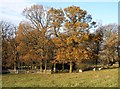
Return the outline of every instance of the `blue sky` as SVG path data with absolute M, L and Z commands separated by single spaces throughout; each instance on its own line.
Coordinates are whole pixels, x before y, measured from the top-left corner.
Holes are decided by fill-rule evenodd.
M 117 23 L 118 19 L 118 3 L 116 2 L 65 2 L 67 3 L 63 2 L 53 2 L 55 3 L 49 2 L 41 2 L 38 4 L 41 4 L 47 6 L 52 6 L 58 8 L 64 8 L 68 6 L 74 5 L 78 6 L 83 9 L 86 10 L 87 10 L 88 14 L 91 14 L 93 18 L 93 20 L 100 22 L 103 24 L 113 23 Z
M 29 7 L 34 4 L 38 4 L 48 6 L 48 7 L 63 8 L 73 5 L 78 6 L 82 9 L 86 10 L 89 13 L 87 14 L 91 14 L 93 18 L 93 20 L 99 22 L 103 24 L 103 25 L 111 23 L 118 23 L 118 0 L 110 0 L 110 3 L 108 0 L 105 2 L 101 0 L 97 0 L 100 2 L 96 2 L 93 0 L 90 3 L 90 0 L 84 0 L 84 2 L 79 0 L 75 1 L 71 0 L 66 0 L 66 2 L 65 2 L 62 0 L 55 2 L 54 0 L 52 1 L 53 0 L 46 2 L 48 1 L 38 0 L 0 0 L 0 20 L 5 20 L 15 24 L 18 25 L 20 21 L 24 20 L 25 19 L 22 15 L 22 12 L 25 7 Z

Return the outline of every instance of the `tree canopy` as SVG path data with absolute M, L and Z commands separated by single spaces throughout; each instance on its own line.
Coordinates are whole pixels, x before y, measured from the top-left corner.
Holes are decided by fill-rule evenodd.
M 2 29 L 2 43 L 3 47 L 2 51 L 3 55 L 2 57 L 3 61 L 3 65 L 7 67 L 14 67 L 14 69 L 18 68 L 23 65 L 28 66 L 32 66 L 33 69 L 36 65 L 36 67 L 41 69 L 41 72 L 43 69 L 47 70 L 48 66 L 52 69 L 52 66 L 57 64 L 63 64 L 63 67 L 65 63 L 69 65 L 69 72 L 71 73 L 73 69 L 73 65 L 78 65 L 79 67 L 77 68 L 83 68 L 83 65 L 88 65 L 92 64 L 97 66 L 97 64 L 101 62 L 101 61 L 107 64 L 111 63 L 112 62 L 118 61 L 118 56 L 117 58 L 118 52 L 118 40 L 117 25 L 113 24 L 108 25 L 99 27 L 97 27 L 96 22 L 92 20 L 92 16 L 88 14 L 86 10 L 84 10 L 77 6 L 70 6 L 63 9 L 62 8 L 58 9 L 51 7 L 53 8 L 48 8 L 41 5 L 34 5 L 32 6 L 23 10 L 23 14 L 26 18 L 28 20 L 24 21 L 20 21 L 18 28 L 10 24 L 2 22 L 1 20 L 0 25 Z M 95 30 L 94 34 L 90 32 L 91 28 Z

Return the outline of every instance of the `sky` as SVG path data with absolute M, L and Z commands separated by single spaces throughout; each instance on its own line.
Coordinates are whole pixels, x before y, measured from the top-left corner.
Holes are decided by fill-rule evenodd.
M 94 21 L 102 23 L 103 25 L 111 23 L 118 23 L 118 0 L 58 0 L 60 1 L 56 0 L 0 0 L 0 20 L 4 20 L 12 23 L 16 25 L 17 25 L 21 22 L 19 21 L 25 20 L 25 18 L 22 14 L 22 12 L 24 9 L 25 8 L 35 4 L 42 5 L 49 7 L 60 8 L 64 8 L 72 5 L 77 6 L 78 6 L 82 9 L 87 11 L 89 15 L 90 14 L 91 14 Z

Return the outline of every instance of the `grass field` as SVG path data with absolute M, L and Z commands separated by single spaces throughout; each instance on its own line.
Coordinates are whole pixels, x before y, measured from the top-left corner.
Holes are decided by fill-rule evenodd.
M 118 68 L 114 68 L 116 69 L 109 69 L 98 71 L 87 71 L 80 73 L 64 73 L 48 74 L 6 74 L 2 75 L 2 87 L 117 87 L 118 85 Z

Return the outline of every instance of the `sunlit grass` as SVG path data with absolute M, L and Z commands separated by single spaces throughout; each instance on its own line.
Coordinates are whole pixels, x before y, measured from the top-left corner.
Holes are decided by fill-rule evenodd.
M 2 77 L 2 81 L 3 87 L 117 87 L 118 83 L 118 68 L 114 68 L 116 69 L 107 69 L 99 71 L 87 71 L 80 73 L 64 73 L 48 74 L 4 74 Z

